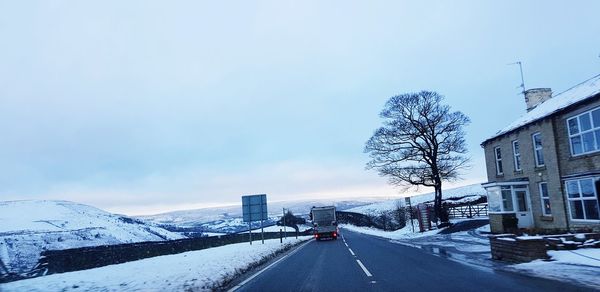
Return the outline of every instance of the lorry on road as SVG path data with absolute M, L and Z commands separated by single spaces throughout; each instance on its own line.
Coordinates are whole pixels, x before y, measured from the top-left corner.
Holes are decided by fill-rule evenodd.
M 312 207 L 311 210 L 310 217 L 313 223 L 313 229 L 315 238 L 318 240 L 325 238 L 337 239 L 338 235 L 338 231 L 336 217 L 336 211 L 335 206 L 326 206 L 324 207 Z

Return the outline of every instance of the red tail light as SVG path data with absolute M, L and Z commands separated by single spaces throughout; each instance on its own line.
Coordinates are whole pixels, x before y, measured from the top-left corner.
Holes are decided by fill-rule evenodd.
M 333 234 L 334 237 L 337 237 L 337 233 L 335 231 Z

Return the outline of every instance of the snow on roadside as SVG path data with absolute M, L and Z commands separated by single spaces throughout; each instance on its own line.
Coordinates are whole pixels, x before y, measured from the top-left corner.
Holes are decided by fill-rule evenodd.
M 600 249 L 580 249 L 572 251 L 548 251 L 548 255 L 551 256 L 552 261 L 537 260 L 532 262 L 514 265 L 510 267 L 516 270 L 530 273 L 542 278 L 556 279 L 558 278 L 575 282 L 595 288 L 600 287 L 600 253 Z
M 242 243 L 173 255 L 150 258 L 137 261 L 74 272 L 52 275 L 8 283 L 0 285 L 0 291 L 66 291 L 70 290 L 87 291 L 121 291 L 126 290 L 151 291 L 208 290 L 233 277 L 239 272 L 285 248 L 310 239 L 309 235 L 297 239 L 289 238 L 281 245 L 278 239 L 272 240 L 266 240 L 264 245 L 256 240 L 253 245 Z
M 340 224 L 340 228 L 346 229 L 351 231 L 365 234 L 372 235 L 395 240 L 417 238 L 434 235 L 444 229 L 439 229 L 422 232 L 423 233 L 418 232 L 419 228 L 418 221 L 414 219 L 414 228 L 415 232 L 414 233 L 412 227 L 409 223 L 403 228 L 399 229 L 395 231 L 384 231 L 380 229 L 367 227 L 360 227 L 348 224 Z

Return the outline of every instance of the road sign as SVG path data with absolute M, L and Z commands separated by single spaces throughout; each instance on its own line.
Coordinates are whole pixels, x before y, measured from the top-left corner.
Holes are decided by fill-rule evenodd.
M 243 220 L 245 222 L 250 222 L 257 221 L 268 220 L 267 209 L 267 203 L 266 194 L 259 194 L 257 195 L 250 195 L 242 196 Z

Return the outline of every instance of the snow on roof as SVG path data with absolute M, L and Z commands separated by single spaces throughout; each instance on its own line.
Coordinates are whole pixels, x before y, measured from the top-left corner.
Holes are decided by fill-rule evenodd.
M 564 109 L 569 106 L 594 96 L 600 93 L 600 75 L 597 75 L 561 93 L 542 103 L 516 120 L 506 127 L 499 131 L 494 135 L 484 141 L 484 143 L 488 141 L 524 126 L 533 122 L 549 116 Z

